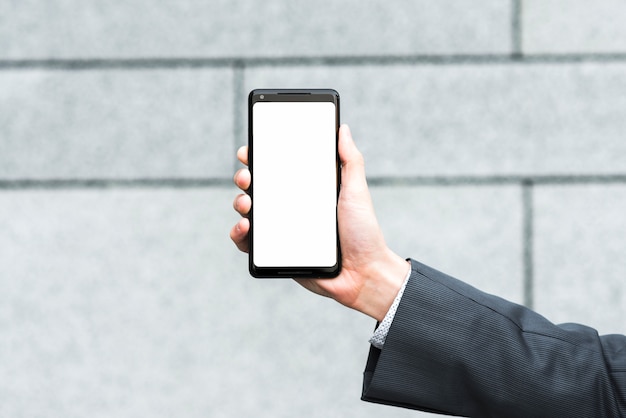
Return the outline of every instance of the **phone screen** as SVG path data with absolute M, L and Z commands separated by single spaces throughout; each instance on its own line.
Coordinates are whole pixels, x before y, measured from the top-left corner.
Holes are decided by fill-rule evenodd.
M 327 93 L 274 91 L 253 91 L 251 98 L 256 94 L 256 100 L 251 100 L 250 159 L 250 170 L 252 175 L 251 248 L 251 273 L 258 277 L 279 276 L 318 277 L 338 274 L 339 256 L 337 228 L 338 166 L 337 156 L 338 96 Z

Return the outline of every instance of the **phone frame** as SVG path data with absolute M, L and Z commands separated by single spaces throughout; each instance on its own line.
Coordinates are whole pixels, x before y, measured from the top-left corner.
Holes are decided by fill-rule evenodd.
M 337 191 L 336 198 L 338 203 L 341 181 L 341 168 L 338 150 L 338 137 L 340 122 L 340 100 L 339 93 L 332 89 L 256 89 L 249 92 L 248 103 L 248 168 L 251 174 L 251 183 L 247 193 L 252 197 L 252 206 L 248 216 L 250 221 L 249 238 L 249 273 L 256 278 L 330 278 L 335 277 L 341 272 L 341 253 L 338 224 L 336 221 L 336 235 L 337 239 L 336 246 L 337 252 L 335 265 L 326 267 L 294 266 L 259 267 L 254 264 L 254 172 L 253 149 L 254 145 L 253 134 L 253 105 L 258 102 L 332 102 L 335 106 L 335 145 L 336 187 Z M 259 96 L 264 96 L 263 100 Z

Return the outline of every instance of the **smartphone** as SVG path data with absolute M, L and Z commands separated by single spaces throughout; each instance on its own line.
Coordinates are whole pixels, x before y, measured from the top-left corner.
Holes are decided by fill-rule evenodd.
M 333 89 L 259 89 L 250 92 L 248 101 L 249 119 L 248 148 L 249 168 L 251 175 L 251 186 L 247 193 L 251 194 L 249 265 L 250 274 L 257 278 L 297 277 L 301 278 L 334 277 L 340 273 L 341 261 L 337 217 L 337 206 L 340 187 L 340 166 L 337 147 L 339 124 L 339 94 Z

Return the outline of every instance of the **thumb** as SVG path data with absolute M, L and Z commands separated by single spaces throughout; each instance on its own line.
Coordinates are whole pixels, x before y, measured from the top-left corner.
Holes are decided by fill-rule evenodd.
M 339 155 L 342 165 L 342 185 L 349 188 L 367 188 L 363 157 L 361 153 L 357 148 L 352 137 L 350 129 L 348 125 L 344 124 L 340 127 L 339 134 L 338 149 Z

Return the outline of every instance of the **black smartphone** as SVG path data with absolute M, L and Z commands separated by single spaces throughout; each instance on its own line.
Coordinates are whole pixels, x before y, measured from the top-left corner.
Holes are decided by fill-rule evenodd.
M 301 278 L 334 277 L 339 274 L 341 267 L 341 256 L 338 233 L 337 208 L 340 185 L 340 164 L 337 150 L 339 123 L 339 94 L 333 89 L 260 89 L 250 92 L 248 105 L 249 115 L 248 154 L 251 185 L 247 193 L 251 194 L 249 265 L 250 275 L 259 278 L 297 277 Z

